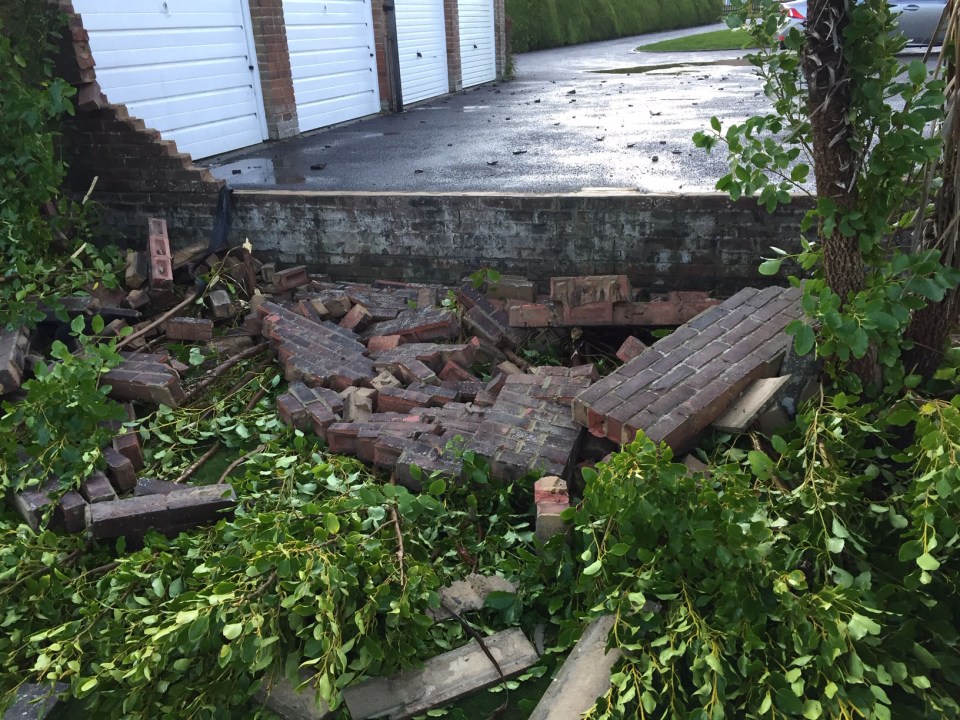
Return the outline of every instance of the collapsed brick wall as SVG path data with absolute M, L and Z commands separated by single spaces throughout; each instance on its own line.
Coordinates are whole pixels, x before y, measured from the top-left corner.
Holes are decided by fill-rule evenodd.
M 124 105 L 110 104 L 96 81 L 95 65 L 81 17 L 68 0 L 59 0 L 59 6 L 68 19 L 57 60 L 57 73 L 77 88 L 75 115 L 63 122 L 61 149 L 68 168 L 65 184 L 66 192 L 79 197 L 88 192 L 95 177 L 96 185 L 90 196 L 101 208 L 101 233 L 108 239 L 120 242 L 130 239 L 145 241 L 146 217 L 153 215 L 167 218 L 171 236 L 179 245 L 210 235 L 217 193 L 222 184 L 206 169 L 194 165 L 189 154 L 178 152 L 175 143 L 162 140 L 158 132 L 147 127 L 143 121 L 131 116 Z M 117 222 L 119 218 L 127 218 L 127 222 Z
M 527 277 L 545 286 L 550 276 L 627 274 L 637 287 L 659 292 L 676 289 L 705 290 L 728 296 L 746 285 L 767 283 L 756 271 L 758 261 L 774 245 L 789 250 L 795 249 L 806 204 L 799 200 L 769 215 L 752 200 L 734 202 L 719 194 L 669 195 L 612 194 L 522 195 L 457 194 L 443 195 L 261 191 L 236 191 L 234 228 L 240 237 L 249 237 L 259 253 L 282 263 L 305 264 L 336 279 L 391 279 L 456 285 L 463 276 L 484 267 Z

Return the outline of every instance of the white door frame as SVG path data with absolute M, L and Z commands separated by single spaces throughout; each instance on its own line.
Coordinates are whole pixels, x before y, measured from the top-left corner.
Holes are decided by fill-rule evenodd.
M 261 132 L 262 139 L 266 141 L 269 137 L 266 119 L 266 108 L 263 95 L 257 55 L 255 38 L 253 32 L 253 23 L 248 0 L 240 0 L 243 17 L 244 28 L 247 44 L 248 60 L 252 69 L 253 86 L 258 107 L 257 115 Z

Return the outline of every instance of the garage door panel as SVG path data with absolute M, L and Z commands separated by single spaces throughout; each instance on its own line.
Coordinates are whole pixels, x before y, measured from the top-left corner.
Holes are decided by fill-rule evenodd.
M 254 66 L 255 60 L 245 20 L 244 0 L 167 0 L 161 3 L 154 0 L 75 0 L 74 6 L 82 16 L 96 64 L 97 79 L 111 102 L 126 104 L 130 113 L 161 132 L 162 138 L 176 141 L 178 149 L 200 158 L 262 142 L 265 134 Z
M 443 0 L 395 0 L 395 10 L 402 99 L 407 104 L 444 94 L 449 90 L 446 55 L 446 33 L 444 21 Z
M 241 11 L 218 14 L 206 12 L 187 12 L 166 14 L 158 11 L 155 4 L 153 13 L 132 14 L 125 11 L 115 14 L 81 12 L 84 27 L 88 32 L 107 31 L 131 31 L 152 32 L 159 28 L 200 29 L 211 27 L 228 27 L 243 26 L 245 17 Z
M 190 96 L 190 110 L 182 110 L 182 103 L 157 100 L 129 103 L 128 106 L 136 117 L 147 115 L 152 117 L 150 127 L 162 133 L 188 126 L 192 123 L 205 124 L 217 121 L 226 113 L 232 116 L 243 116 L 249 108 L 248 97 L 239 88 L 231 92 L 217 93 L 201 93 Z
M 170 102 L 189 102 L 193 94 L 200 92 L 226 92 L 245 87 L 252 106 L 255 96 L 252 89 L 246 83 L 249 75 L 222 65 L 211 69 L 209 73 L 202 76 L 192 76 L 181 67 L 151 67 L 148 78 L 137 74 L 134 69 L 124 68 L 115 68 L 98 74 L 98 79 L 103 87 L 109 87 L 108 97 L 112 102 L 125 103 L 155 99 Z M 143 80 L 137 83 L 138 78 Z
M 306 86 L 320 82 L 326 77 L 335 77 L 345 72 L 358 72 L 369 73 L 369 58 L 364 55 L 359 57 L 356 53 L 352 58 L 346 52 L 343 56 L 327 59 L 322 56 L 309 58 L 309 62 L 298 63 L 297 71 L 293 76 L 294 82 Z M 370 79 L 365 74 L 356 76 L 357 82 L 366 82 Z
M 357 90 L 361 76 L 359 72 L 345 73 L 341 77 L 332 78 L 328 81 L 304 83 L 299 102 L 306 104 L 314 103 L 320 101 L 353 96 L 357 98 L 364 97 L 366 93 Z
M 249 123 L 245 123 L 240 117 L 229 123 L 229 129 L 223 127 L 224 124 L 218 123 L 208 127 L 204 126 L 195 127 L 188 130 L 175 131 L 172 135 L 180 151 L 190 153 L 195 157 L 198 152 L 206 153 L 206 156 L 224 153 L 235 149 L 249 146 L 261 142 L 260 134 L 250 129 Z
M 492 0 L 459 0 L 459 32 L 461 55 L 461 74 L 463 87 L 468 87 L 495 80 L 496 76 L 496 57 L 494 35 L 494 9 Z
M 380 111 L 380 103 L 373 34 L 371 0 L 283 0 L 283 9 L 300 132 L 306 131 L 376 113 Z

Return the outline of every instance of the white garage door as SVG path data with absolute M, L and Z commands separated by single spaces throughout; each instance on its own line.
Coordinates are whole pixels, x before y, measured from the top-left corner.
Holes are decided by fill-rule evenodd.
M 447 72 L 445 27 L 444 23 L 443 0 L 395 0 L 395 8 L 402 100 L 406 104 L 447 93 L 449 84 Z
M 266 137 L 253 43 L 247 29 L 251 26 L 244 0 L 75 0 L 74 4 L 89 34 L 98 82 L 111 102 L 125 104 L 131 114 L 145 121 L 148 127 L 158 130 L 163 138 L 175 141 L 179 150 L 201 158 L 262 142 Z
M 459 34 L 461 54 L 462 87 L 467 87 L 496 80 L 496 67 L 493 0 L 459 0 Z
M 291 70 L 301 132 L 379 112 L 380 108 L 372 18 L 371 0 L 282 0 L 290 57 Z

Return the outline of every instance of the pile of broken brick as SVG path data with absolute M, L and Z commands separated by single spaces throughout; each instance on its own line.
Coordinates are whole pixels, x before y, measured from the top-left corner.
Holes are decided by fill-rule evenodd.
M 151 221 L 149 253 L 130 253 L 123 297 L 77 299 L 73 312 L 101 312 L 113 320 L 106 332 L 117 332 L 129 321 L 135 330 L 121 364 L 103 377 L 115 399 L 129 404 L 132 418 L 137 404 L 176 407 L 195 398 L 204 386 L 184 387 L 184 369 L 163 346 L 166 341 L 215 348 L 222 356 L 244 359 L 260 347 L 272 350 L 290 386 L 276 399 L 278 415 L 286 423 L 321 436 L 332 453 L 352 455 L 384 471 L 415 491 L 429 475 L 460 479 L 465 451 L 487 463 L 492 478 L 510 482 L 533 474 L 542 478 L 536 489 L 538 536 L 562 530 L 558 515 L 569 502 L 567 486 L 579 467 L 597 463 L 640 430 L 681 454 L 693 449 L 699 434 L 710 426 L 741 432 L 761 422 L 766 428 L 788 419 L 801 389 L 780 371 L 790 343 L 783 327 L 800 314 L 798 289 L 746 289 L 720 303 L 701 293 L 680 292 L 641 301 L 625 275 L 553 278 L 548 295 L 538 296 L 532 282 L 506 276 L 479 288 L 469 281 L 454 289 L 386 281 L 363 284 L 333 282 L 299 267 L 282 270 L 257 262 L 245 247 L 214 258 L 202 247 L 170 253 L 163 221 Z M 170 534 L 221 517 L 237 502 L 229 485 L 197 487 L 137 476 L 144 464 L 138 434 L 123 431 L 103 453 L 107 467 L 62 497 L 54 515 L 67 532 L 87 531 L 94 539 L 143 535 L 149 528 Z M 573 327 L 680 327 L 648 347 L 631 334 L 616 354 L 624 364 L 603 378 L 590 362 L 570 367 L 531 366 L 520 356 L 539 328 L 566 336 Z M 14 393 L 23 379 L 29 335 L 18 331 L 0 336 L 0 389 Z M 179 303 L 173 278 L 186 268 L 195 275 L 213 271 L 231 280 L 205 293 L 205 305 Z M 12 505 L 36 528 L 51 489 L 43 487 L 11 496 Z M 201 318 L 187 315 L 203 307 Z M 148 307 L 156 316 L 142 317 Z

